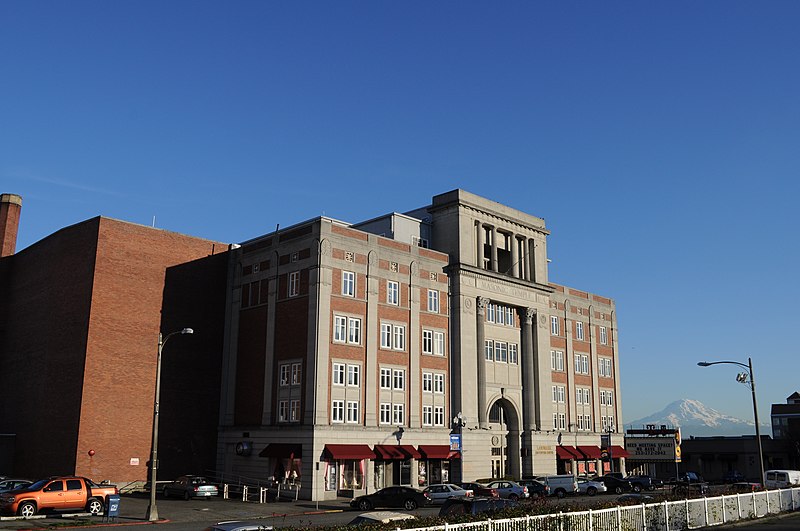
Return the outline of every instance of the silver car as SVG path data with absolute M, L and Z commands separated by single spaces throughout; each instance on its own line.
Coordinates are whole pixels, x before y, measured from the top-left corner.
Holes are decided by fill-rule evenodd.
M 513 481 L 505 480 L 496 480 L 487 484 L 487 487 L 493 488 L 497 490 L 501 498 L 506 498 L 512 500 L 524 499 L 529 497 L 529 493 L 527 487 L 521 485 Z
M 434 484 L 430 485 L 423 491 L 429 495 L 432 504 L 442 504 L 449 498 L 455 496 L 473 496 L 474 494 L 473 490 L 469 489 L 465 489 L 455 484 L 445 483 L 447 484 Z
M 586 494 L 590 496 L 594 496 L 598 493 L 606 493 L 608 490 L 605 484 L 601 482 L 585 479 L 579 479 L 577 482 L 578 489 L 578 493 L 582 494 Z
M 164 486 L 162 492 L 165 497 L 175 496 L 182 497 L 186 500 L 197 497 L 209 497 L 218 495 L 218 487 L 201 476 L 180 476 L 174 481 Z

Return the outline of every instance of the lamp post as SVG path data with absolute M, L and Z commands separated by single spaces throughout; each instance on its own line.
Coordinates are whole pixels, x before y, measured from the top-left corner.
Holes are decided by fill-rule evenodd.
M 731 364 L 741 366 L 748 371 L 737 374 L 736 379 L 737 382 L 744 384 L 750 388 L 752 396 L 756 436 L 758 448 L 760 472 L 761 474 L 759 483 L 763 484 L 765 480 L 765 473 L 762 444 L 760 432 L 754 375 L 753 370 L 752 359 L 748 356 L 748 364 L 732 361 L 698 362 L 698 366 L 705 367 L 718 364 Z
M 162 351 L 164 346 L 171 336 L 182 334 L 193 334 L 193 328 L 183 328 L 182 330 L 176 331 L 163 336 L 159 331 L 158 339 L 157 362 L 155 388 L 154 411 L 152 433 L 152 443 L 150 464 L 151 468 L 150 487 L 150 502 L 148 506 L 146 517 L 149 521 L 153 522 L 159 520 L 156 502 L 157 457 L 159 414 L 160 386 L 161 371 Z
M 460 471 L 459 481 L 463 481 L 464 460 L 463 437 L 463 427 L 467 424 L 467 420 L 460 411 L 456 416 L 452 418 L 454 428 L 457 429 L 459 446 L 460 456 Z

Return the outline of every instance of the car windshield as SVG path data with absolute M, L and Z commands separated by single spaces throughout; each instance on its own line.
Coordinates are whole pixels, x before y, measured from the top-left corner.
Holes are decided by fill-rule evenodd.
M 27 490 L 40 490 L 51 480 L 45 479 L 43 480 L 39 480 L 28 486 L 24 488 Z

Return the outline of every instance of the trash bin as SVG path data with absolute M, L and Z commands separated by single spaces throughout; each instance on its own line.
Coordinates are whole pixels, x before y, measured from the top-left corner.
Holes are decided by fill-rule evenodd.
M 118 518 L 119 514 L 120 504 L 120 495 L 108 495 L 107 497 L 104 516 L 105 520 L 109 520 Z

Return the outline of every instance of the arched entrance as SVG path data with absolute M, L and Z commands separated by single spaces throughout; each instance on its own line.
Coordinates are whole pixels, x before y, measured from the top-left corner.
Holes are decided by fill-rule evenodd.
M 491 474 L 493 478 L 499 478 L 508 477 L 519 478 L 521 473 L 520 452 L 520 429 L 519 416 L 513 404 L 505 398 L 500 398 L 490 405 L 488 420 L 491 432 Z

